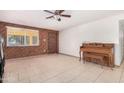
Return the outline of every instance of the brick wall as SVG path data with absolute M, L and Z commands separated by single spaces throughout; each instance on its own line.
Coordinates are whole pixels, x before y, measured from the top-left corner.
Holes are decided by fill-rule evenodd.
M 27 28 L 40 30 L 39 31 L 39 36 L 40 40 L 39 42 L 39 46 L 27 46 L 23 47 L 25 46 L 13 47 L 8 47 L 7 48 L 6 43 L 5 41 L 5 46 L 4 51 L 5 49 L 5 55 L 6 59 L 14 58 L 25 57 L 30 56 L 39 55 L 47 53 L 48 49 L 48 32 L 58 33 L 56 31 L 39 28 L 36 28 L 32 27 L 19 25 L 8 23 L 2 23 L 4 22 L 0 23 L 0 35 L 1 33 L 4 38 L 6 42 L 6 36 L 7 38 L 6 33 L 7 33 L 6 28 L 7 25 L 12 26 Z

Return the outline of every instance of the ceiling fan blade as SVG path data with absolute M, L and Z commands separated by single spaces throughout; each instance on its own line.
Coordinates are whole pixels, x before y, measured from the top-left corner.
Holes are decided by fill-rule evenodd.
M 58 15 L 59 15 L 63 12 L 65 11 L 63 10 L 55 10 L 55 14 Z
M 48 10 L 43 10 L 48 13 L 55 14 L 55 13 Z
M 48 16 L 50 17 L 46 17 L 46 19 L 53 18 L 55 16 Z
M 59 14 L 60 14 L 65 11 L 63 10 L 59 10 Z
M 66 17 L 71 17 L 71 15 L 61 15 L 59 16 Z

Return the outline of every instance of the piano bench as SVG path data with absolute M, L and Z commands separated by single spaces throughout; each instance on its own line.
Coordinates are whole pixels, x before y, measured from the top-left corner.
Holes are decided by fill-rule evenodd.
M 104 55 L 93 54 L 89 53 L 85 53 L 84 56 L 83 60 L 85 64 L 85 61 L 88 59 L 96 59 L 94 60 L 99 61 L 100 65 L 101 63 L 102 69 L 104 65 Z

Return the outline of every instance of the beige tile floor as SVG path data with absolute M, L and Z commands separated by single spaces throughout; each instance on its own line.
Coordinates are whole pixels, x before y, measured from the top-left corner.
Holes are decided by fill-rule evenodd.
M 6 60 L 6 62 L 4 78 L 3 82 L 8 83 L 41 83 L 39 82 L 44 83 L 93 83 L 97 82 L 98 83 L 111 83 L 124 82 L 124 63 L 119 67 L 115 67 L 114 70 L 109 69 L 111 68 L 105 67 L 102 69 L 100 65 L 93 63 L 88 62 L 85 64 L 84 64 L 81 62 L 79 62 L 79 59 L 75 57 L 68 56 L 59 54 L 50 54 L 48 55 L 42 55 L 30 57 L 21 58 L 13 59 Z

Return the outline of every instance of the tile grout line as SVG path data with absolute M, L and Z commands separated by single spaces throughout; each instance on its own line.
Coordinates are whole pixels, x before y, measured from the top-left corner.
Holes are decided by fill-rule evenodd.
M 51 77 L 50 77 L 43 81 L 43 82 L 48 81 L 48 80 L 56 77 L 61 74 L 62 74 L 66 71 L 67 71 L 76 67 L 77 67 L 79 66 L 76 66 L 72 67 L 68 69 L 66 69 L 66 70 L 59 73 Z
M 68 83 L 69 83 L 78 77 L 76 75 L 76 77 L 68 81 Z M 83 70 L 83 72 L 80 72 L 78 75 L 78 76 L 85 71 L 86 71 L 88 70 Z M 91 69 L 88 69 L 89 72 Z
M 80 72 L 77 76 L 72 79 L 66 82 L 68 82 L 69 83 L 75 79 L 79 76 L 81 76 L 79 75 L 85 71 L 86 71 L 88 70 L 83 70 L 83 72 Z
M 65 73 L 64 72 L 77 67 L 80 66 L 81 67 L 80 63 L 78 66 L 75 66 L 62 72 L 57 74 L 56 75 L 45 80 L 43 82 L 53 78 L 60 75 L 61 74 Z M 84 69 L 84 71 L 85 71 L 85 70 Z M 81 71 L 81 73 L 82 73 L 82 72 Z M 73 79 L 72 78 L 72 80 L 73 80 Z M 70 79 L 70 81 L 71 81 L 71 80 Z
M 119 80 L 119 83 L 121 83 L 121 80 L 124 72 L 124 68 L 123 66 L 121 73 Z
M 105 72 L 105 68 L 96 78 L 93 82 L 93 83 L 97 83 L 96 82 L 101 75 Z

